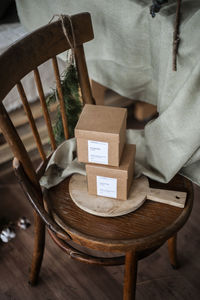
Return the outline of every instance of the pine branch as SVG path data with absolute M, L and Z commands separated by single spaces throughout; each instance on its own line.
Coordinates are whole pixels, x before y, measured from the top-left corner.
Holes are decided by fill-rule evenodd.
M 78 120 L 80 113 L 82 109 L 82 104 L 80 100 L 79 91 L 78 79 L 77 72 L 75 66 L 71 64 L 66 71 L 61 79 L 61 84 L 64 101 L 66 113 L 68 124 L 69 136 L 70 138 L 74 136 L 74 129 Z M 58 103 L 55 123 L 53 125 L 53 129 L 55 137 L 56 143 L 58 145 L 64 141 L 65 139 L 63 126 L 59 103 Z M 47 97 L 46 102 L 49 107 L 52 103 L 58 102 L 58 93 L 55 88 L 52 93 Z

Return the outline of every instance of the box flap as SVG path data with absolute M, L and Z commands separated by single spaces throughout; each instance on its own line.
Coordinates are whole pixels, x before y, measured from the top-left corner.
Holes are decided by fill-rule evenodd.
M 113 134 L 105 132 L 89 131 L 78 129 L 75 128 L 75 136 L 76 138 L 92 140 L 97 141 L 104 142 L 108 142 L 108 139 L 110 142 L 114 142 L 119 143 L 120 139 L 120 138 L 119 134 Z
M 115 167 L 111 166 L 94 164 L 86 164 L 86 170 L 87 174 L 91 174 L 108 177 L 119 178 L 128 178 L 128 174 L 129 166 L 132 161 L 134 161 L 134 159 L 136 151 L 136 145 L 128 144 L 126 144 L 124 149 L 123 154 L 120 165 L 119 167 Z
M 128 178 L 128 171 L 126 170 L 119 170 L 118 167 L 113 167 L 104 165 L 92 164 L 86 164 L 86 171 L 87 175 L 91 175 L 107 177 L 116 178 Z
M 112 107 L 86 104 L 83 109 L 78 122 L 75 129 L 75 134 L 76 138 L 91 139 L 99 141 L 106 141 L 109 139 L 110 141 L 119 142 L 120 139 L 121 129 L 127 116 L 127 110 L 124 108 Z

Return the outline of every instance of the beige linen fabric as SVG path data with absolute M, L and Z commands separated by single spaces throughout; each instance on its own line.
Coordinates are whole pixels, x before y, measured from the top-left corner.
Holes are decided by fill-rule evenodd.
M 75 158 L 76 146 L 76 142 L 75 137 L 71 139 L 67 140 L 59 146 L 53 154 L 48 164 L 44 175 L 40 180 L 40 184 L 44 187 L 49 188 L 56 185 L 62 181 L 65 178 L 69 176 L 74 173 L 77 173 L 85 175 L 86 174 L 85 169 L 85 165 L 81 163 L 78 162 L 76 156 Z
M 41 186 L 46 188 L 50 188 L 58 184 L 67 177 L 75 173 L 86 175 L 85 164 L 78 162 L 76 155 L 76 138 L 71 139 L 67 140 L 60 145 L 53 154 L 48 164 L 44 175 L 40 181 Z M 165 170 L 161 169 L 159 165 L 157 169 L 149 164 L 144 139 L 144 130 L 133 130 L 131 129 L 126 131 L 126 139 L 127 143 L 132 144 L 136 144 L 135 174 L 133 176 L 138 177 L 143 174 L 158 181 L 167 182 L 167 180 L 165 177 Z M 172 178 L 177 172 L 175 168 L 175 173 L 171 173 Z M 171 168 L 170 167 L 166 170 L 170 173 Z M 182 171 L 183 175 L 188 176 Z M 194 181 L 194 178 L 189 178 Z M 158 160 L 158 164 L 161 162 Z
M 172 45 L 176 5 L 176 1 L 170 0 L 168 5 L 153 20 L 149 13 L 150 0 L 122 0 L 105 0 L 99 1 L 87 0 L 83 1 L 65 0 L 52 1 L 52 0 L 35 1 L 17 0 L 18 12 L 22 23 L 28 30 L 32 30 L 48 22 L 53 14 L 72 14 L 85 11 L 91 12 L 94 29 L 95 39 L 87 44 L 85 48 L 90 77 L 102 84 L 129 98 L 141 100 L 157 105 L 159 114 L 158 118 L 147 125 L 144 131 L 128 131 L 128 140 L 136 144 L 138 150 L 136 160 L 138 173 L 143 173 L 162 182 L 167 182 L 179 171 L 185 176 L 200 184 L 200 124 L 199 120 L 200 114 L 200 31 L 200 0 L 183 0 L 180 33 L 181 40 L 177 60 L 178 72 L 172 72 Z

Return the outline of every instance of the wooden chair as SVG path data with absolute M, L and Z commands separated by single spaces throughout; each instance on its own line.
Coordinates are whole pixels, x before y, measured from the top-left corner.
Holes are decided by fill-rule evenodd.
M 138 260 L 152 253 L 168 240 L 169 253 L 171 265 L 177 268 L 176 247 L 176 235 L 178 231 L 186 222 L 190 214 L 192 207 L 193 193 L 192 184 L 186 179 L 178 175 L 168 184 L 162 184 L 149 180 L 152 187 L 178 190 L 187 192 L 187 201 L 184 209 L 154 202 L 148 201 L 140 208 L 134 212 L 121 217 L 111 218 L 98 217 L 87 213 L 78 208 L 71 199 L 68 190 L 69 177 L 57 186 L 43 192 L 39 184 L 39 179 L 45 170 L 48 160 L 46 156 L 22 85 L 21 80 L 27 73 L 34 71 L 36 84 L 53 151 L 56 145 L 46 104 L 39 72 L 37 67 L 44 62 L 51 59 L 53 63 L 61 107 L 66 138 L 68 138 L 67 122 L 63 108 L 63 100 L 56 55 L 70 48 L 64 35 L 60 21 L 56 21 L 35 31 L 14 44 L 0 56 L 0 78 L 1 82 L 0 97 L 0 127 L 15 156 L 13 164 L 17 175 L 24 191 L 34 208 L 35 226 L 35 241 L 29 282 L 34 285 L 37 281 L 42 261 L 45 241 L 45 224 L 50 235 L 56 244 L 72 258 L 82 262 L 108 266 L 125 264 L 124 294 L 123 299 L 135 299 L 135 292 Z M 40 167 L 35 171 L 29 155 L 26 150 L 17 132 L 6 111 L 2 101 L 8 93 L 16 84 L 42 160 Z M 76 39 L 75 55 L 79 76 L 82 95 L 84 103 L 93 103 L 86 65 L 84 56 L 83 43 L 93 39 L 93 33 L 90 15 L 85 12 L 71 17 Z M 90 249 L 113 253 L 115 257 L 101 257 L 89 255 L 74 248 L 75 243 Z M 73 247 L 69 242 L 73 240 Z M 121 253 L 117 258 L 116 253 Z

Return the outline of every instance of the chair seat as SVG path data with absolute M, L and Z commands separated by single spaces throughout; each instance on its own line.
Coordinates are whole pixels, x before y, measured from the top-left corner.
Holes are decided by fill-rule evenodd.
M 178 174 L 169 184 L 163 184 L 150 180 L 150 186 L 155 188 L 177 190 L 187 192 L 187 198 L 186 205 L 184 209 L 147 200 L 138 210 L 123 216 L 111 218 L 98 217 L 90 214 L 77 207 L 70 197 L 68 186 L 69 182 L 69 177 L 58 185 L 52 188 L 47 191 L 48 202 L 47 206 L 55 221 L 71 236 L 72 240 L 81 245 L 97 250 L 118 252 L 123 252 L 134 248 L 137 252 L 149 248 L 155 247 L 163 243 L 183 226 L 189 216 L 192 206 L 192 185 L 188 180 Z

